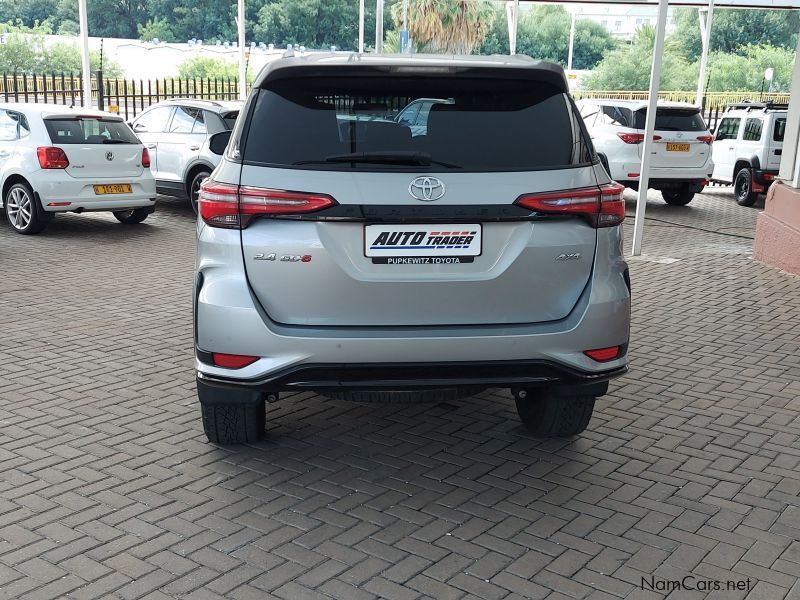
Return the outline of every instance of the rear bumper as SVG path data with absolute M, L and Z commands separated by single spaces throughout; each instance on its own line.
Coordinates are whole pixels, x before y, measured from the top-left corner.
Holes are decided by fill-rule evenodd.
M 50 212 L 79 211 L 114 211 L 140 207 L 153 206 L 156 200 L 155 182 L 149 172 L 139 177 L 126 177 L 103 179 L 77 179 L 57 174 L 45 173 L 35 183 L 35 191 L 39 197 L 44 210 Z M 97 195 L 93 187 L 98 184 L 131 184 L 132 194 Z
M 769 187 L 774 181 L 778 174 L 778 170 L 764 170 L 754 169 L 753 172 L 753 181 L 761 185 L 765 188 Z
M 627 372 L 627 364 L 597 372 L 583 371 L 548 361 L 536 360 L 505 361 L 432 363 L 380 363 L 356 365 L 350 364 L 301 364 L 252 379 L 234 379 L 197 372 L 198 385 L 218 389 L 245 389 L 262 392 L 276 392 L 284 390 L 312 390 L 321 391 L 344 390 L 403 390 L 464 387 L 530 387 L 550 385 L 584 385 L 601 384 Z M 197 349 L 196 354 L 198 362 L 210 361 L 209 353 Z

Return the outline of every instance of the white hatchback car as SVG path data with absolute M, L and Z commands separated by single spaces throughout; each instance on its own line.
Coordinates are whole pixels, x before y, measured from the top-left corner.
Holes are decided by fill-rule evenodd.
M 150 162 L 148 152 L 126 123 L 117 115 L 89 109 L 74 109 L 56 105 L 0 103 L 0 196 L 8 223 L 20 234 L 34 234 L 42 231 L 57 212 L 111 211 L 120 222 L 127 224 L 141 223 L 154 210 L 156 199 L 155 183 L 149 167 Z
M 656 117 L 649 187 L 660 191 L 666 203 L 673 205 L 686 205 L 702 190 L 711 178 L 714 168 L 711 149 L 713 138 L 698 108 L 688 104 L 659 102 Z M 578 102 L 580 111 L 598 154 L 612 179 L 632 189 L 638 189 L 647 105 L 646 101 L 632 101 L 592 99 Z

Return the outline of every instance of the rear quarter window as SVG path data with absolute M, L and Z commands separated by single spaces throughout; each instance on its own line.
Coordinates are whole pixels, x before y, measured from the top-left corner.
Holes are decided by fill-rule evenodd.
M 785 133 L 786 122 L 786 118 L 777 118 L 775 121 L 773 131 L 773 141 L 779 142 L 783 142 Z
M 44 119 L 44 123 L 52 142 L 59 145 L 80 144 L 138 144 L 139 140 L 125 123 L 118 119 L 111 119 L 87 117 L 52 117 Z
M 258 92 L 244 148 L 245 163 L 273 166 L 344 170 L 393 170 L 399 168 L 420 170 L 420 166 L 387 162 L 380 164 L 333 160 L 358 153 L 422 155 L 430 158 L 430 169 L 477 171 L 534 170 L 581 164 L 591 160 L 589 149 L 578 125 L 578 116 L 568 96 L 552 85 L 524 80 L 459 77 L 448 78 L 388 76 L 284 79 L 272 82 Z M 392 117 L 422 99 L 433 97 L 448 100 L 431 106 L 422 123 L 422 112 L 414 122 L 418 129 L 412 133 L 409 123 Z

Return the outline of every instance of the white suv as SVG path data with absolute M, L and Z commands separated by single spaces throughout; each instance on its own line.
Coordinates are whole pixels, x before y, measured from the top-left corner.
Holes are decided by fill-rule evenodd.
M 155 183 L 149 169 L 149 154 L 124 121 L 118 116 L 94 110 L 70 108 L 54 105 L 0 103 L 0 195 L 8 222 L 17 233 L 34 234 L 42 231 L 57 212 L 111 211 L 120 222 L 127 224 L 141 223 L 154 209 L 156 200 Z
M 741 103 L 728 106 L 717 127 L 713 149 L 714 169 L 712 179 L 720 183 L 733 184 L 736 201 L 743 206 L 752 206 L 756 201 L 760 193 L 765 193 L 778 174 L 781 158 L 788 106 L 769 103 Z
M 687 104 L 659 102 L 657 110 L 649 187 L 661 191 L 665 201 L 672 205 L 686 205 L 705 187 L 713 172 L 711 145 L 713 138 L 698 108 Z M 578 102 L 580 111 L 598 154 L 612 179 L 632 189 L 638 189 L 647 105 L 646 101 L 630 101 L 591 99 Z

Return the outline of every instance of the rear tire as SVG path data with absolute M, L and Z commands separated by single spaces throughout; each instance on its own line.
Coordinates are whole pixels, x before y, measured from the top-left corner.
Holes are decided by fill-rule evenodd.
M 661 192 L 664 200 L 668 205 L 679 206 L 684 206 L 689 204 L 692 200 L 694 198 L 695 192 L 690 190 L 688 185 L 685 185 L 678 188 L 665 189 Z
M 112 213 L 118 221 L 124 224 L 132 225 L 133 224 L 138 224 L 144 221 L 150 213 L 151 211 L 145 208 L 137 208 L 124 211 L 116 211 Z
M 521 421 L 526 428 L 537 437 L 545 438 L 556 437 L 571 437 L 584 431 L 588 425 L 592 415 L 596 397 L 581 395 L 563 394 L 557 387 L 537 389 L 522 390 L 516 394 L 515 400 L 518 414 Z M 521 397 L 522 392 L 526 392 L 525 397 Z
M 737 204 L 747 207 L 752 207 L 758 199 L 758 193 L 752 192 L 752 170 L 748 167 L 744 167 L 737 172 L 734 181 L 734 193 Z
M 43 218 L 41 208 L 30 186 L 25 183 L 17 183 L 10 187 L 4 199 L 4 209 L 6 217 L 9 223 L 16 232 L 25 235 L 31 235 L 39 233 L 44 229 L 50 219 Z
M 200 187 L 204 180 L 211 176 L 209 171 L 201 171 L 194 176 L 189 186 L 189 196 L 191 207 L 196 215 L 198 211 L 198 198 Z
M 209 442 L 222 445 L 232 444 L 255 443 L 263 437 L 265 428 L 265 406 L 264 402 L 245 404 L 240 403 L 212 404 L 200 402 L 204 432 Z

